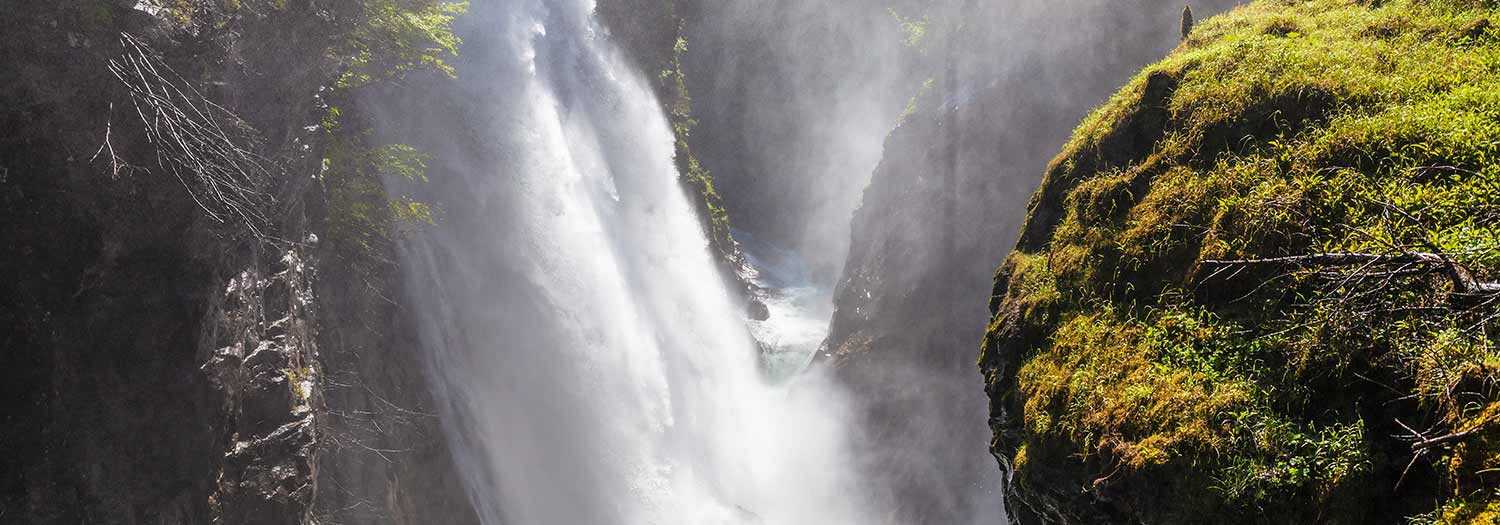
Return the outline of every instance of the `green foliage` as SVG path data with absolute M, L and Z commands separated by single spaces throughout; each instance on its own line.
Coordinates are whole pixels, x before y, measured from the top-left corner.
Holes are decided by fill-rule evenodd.
M 646 71 L 654 71 L 653 86 L 674 134 L 674 159 L 683 185 L 703 222 L 702 226 L 723 269 L 732 271 L 738 256 L 729 225 L 729 216 L 708 169 L 700 164 L 694 153 L 693 131 L 699 122 L 693 116 L 692 101 L 687 85 L 683 61 L 690 45 L 684 33 L 685 18 L 682 13 L 692 8 L 681 0 L 623 0 L 598 3 L 595 13 L 610 30 L 612 35 Z
M 672 46 L 667 65 L 658 78 L 658 90 L 669 95 L 663 100 L 674 136 L 675 158 L 681 179 L 693 197 L 693 201 L 703 222 L 705 233 L 713 246 L 713 252 L 732 265 L 736 250 L 731 232 L 729 215 L 721 197 L 717 192 L 712 174 L 700 164 L 693 151 L 691 140 L 692 131 L 699 122 L 692 117 L 692 101 L 687 86 L 683 62 L 689 43 L 681 33 L 682 21 L 677 21 L 678 34 Z
M 397 178 L 414 183 L 427 183 L 427 156 L 411 146 L 403 144 L 392 144 L 369 150 L 368 166 L 376 173 L 388 178 Z M 413 227 L 435 223 L 431 205 L 418 201 L 406 195 L 399 195 L 388 202 L 395 225 L 399 228 L 408 231 Z
M 1322 428 L 1306 429 L 1271 415 L 1253 412 L 1235 413 L 1235 429 L 1238 433 L 1237 454 L 1230 455 L 1216 473 L 1216 483 L 1212 488 L 1227 500 L 1259 510 L 1260 502 L 1289 499 L 1301 491 L 1307 491 L 1310 499 L 1323 503 L 1338 487 L 1369 474 L 1371 467 L 1366 440 L 1364 422 L 1358 420 L 1344 424 L 1336 423 Z
M 897 124 L 899 125 L 915 114 L 921 102 L 932 93 L 932 89 L 935 84 L 935 78 L 928 77 L 921 85 L 917 93 L 912 96 L 898 118 Z
M 310 393 L 307 387 L 304 387 L 304 383 L 312 384 L 314 377 L 314 373 L 310 367 L 303 366 L 301 367 L 292 367 L 281 370 L 287 382 L 287 387 L 299 403 L 307 403 L 311 402 Z
M 903 44 L 911 48 L 921 48 L 927 40 L 928 31 L 930 24 L 930 17 L 925 14 L 919 17 L 903 17 L 895 8 L 888 8 L 887 11 L 894 20 L 899 24 L 903 37 Z
M 1209 382 L 1232 381 L 1239 377 L 1255 377 L 1264 374 L 1266 355 L 1276 343 L 1270 340 L 1247 338 L 1251 331 L 1222 320 L 1207 310 L 1185 311 L 1181 305 L 1174 305 L 1151 316 L 1143 334 L 1144 350 L 1156 355 L 1155 363 L 1165 370 L 1185 370 L 1200 374 Z
M 415 148 L 404 144 L 394 144 L 372 149 L 368 153 L 371 157 L 369 163 L 379 173 L 416 182 L 426 182 L 427 157 Z
M 384 178 L 396 178 L 415 183 L 426 182 L 426 157 L 411 146 L 399 144 L 368 148 L 365 136 L 334 135 L 325 154 L 324 168 L 319 178 L 324 188 L 327 210 L 325 221 L 325 242 L 329 252 L 364 272 L 373 272 L 376 265 L 384 264 L 383 255 L 390 250 L 392 241 L 398 236 L 412 233 L 436 220 L 431 206 L 405 195 L 388 196 Z
M 360 115 L 349 115 L 341 104 L 356 90 L 381 82 L 391 82 L 417 71 L 429 71 L 452 78 L 453 70 L 444 60 L 457 55 L 459 40 L 450 29 L 454 18 L 467 10 L 468 2 L 449 3 L 420 0 L 377 0 L 362 3 L 360 21 L 351 29 L 335 52 L 346 59 L 346 71 L 327 98 L 329 102 L 320 125 L 329 142 L 319 179 L 323 186 L 326 203 L 326 252 L 350 265 L 357 275 L 376 275 L 384 264 L 394 238 L 414 233 L 438 220 L 434 206 L 405 194 L 390 195 L 385 188 L 418 185 L 427 182 L 427 155 L 408 144 L 374 145 Z
M 1084 121 L 1051 166 L 1032 206 L 1027 238 L 1007 261 L 1003 294 L 980 364 L 993 369 L 992 384 L 1009 380 L 995 363 L 1010 361 L 1023 420 L 1010 453 L 1093 459 L 1084 464 L 1123 465 L 1123 472 L 1101 480 L 1146 486 L 1207 469 L 1216 481 L 1210 486 L 1174 487 L 1158 497 L 1160 519 L 1244 521 L 1243 509 L 1276 513 L 1291 521 L 1360 522 L 1376 509 L 1410 509 L 1445 501 L 1427 517 L 1448 523 L 1495 516 L 1495 485 L 1500 478 L 1500 390 L 1500 298 L 1466 298 L 1439 269 L 1290 267 L 1270 271 L 1216 267 L 1202 262 L 1344 252 L 1379 254 L 1439 253 L 1483 282 L 1500 280 L 1500 41 L 1487 21 L 1500 13 L 1491 3 L 1456 0 L 1389 0 L 1376 7 L 1341 0 L 1259 1 L 1198 24 L 1174 54 L 1150 67 Z M 1459 443 L 1424 452 L 1395 499 L 1389 498 L 1412 455 L 1398 420 L 1439 433 L 1471 431 Z M 1028 479 L 1072 470 L 1051 467 L 1017 470 L 1023 486 L 1087 484 L 1088 479 Z
M 453 69 L 445 60 L 456 55 L 461 40 L 452 33 L 451 25 L 453 19 L 467 11 L 468 2 L 449 3 L 426 0 L 373 0 L 363 3 L 363 21 L 352 30 L 337 53 L 348 60 L 347 71 L 338 83 L 340 88 L 357 88 L 377 81 L 395 79 L 418 70 L 433 71 L 452 77 Z

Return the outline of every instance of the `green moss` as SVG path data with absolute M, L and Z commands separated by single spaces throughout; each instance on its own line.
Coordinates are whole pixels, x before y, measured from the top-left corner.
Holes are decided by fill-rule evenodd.
M 914 16 L 904 16 L 894 8 L 887 8 L 887 11 L 899 26 L 903 35 L 903 44 L 911 48 L 920 48 L 926 43 L 930 22 L 930 16 L 924 13 L 920 17 Z
M 981 361 L 999 410 L 1017 415 L 997 422 L 997 454 L 1033 466 L 1041 456 L 1072 464 L 1017 469 L 1024 507 L 1055 517 L 1130 514 L 1143 521 L 1251 521 L 1247 509 L 1293 520 L 1354 523 L 1406 514 L 1459 523 L 1494 511 L 1500 439 L 1489 439 L 1489 409 L 1500 397 L 1498 296 L 1466 297 L 1439 268 L 1227 266 L 1203 262 L 1345 252 L 1380 254 L 1440 253 L 1484 282 L 1500 278 L 1500 42 L 1487 20 L 1499 14 L 1490 1 L 1394 0 L 1372 5 L 1342 0 L 1259 1 L 1201 23 L 1172 55 L 1148 68 L 1083 122 L 1050 167 L 1034 200 L 1021 242 L 1001 270 L 992 325 Z M 1482 428 L 1422 454 L 1403 478 L 1413 450 L 1403 423 L 1421 427 L 1427 437 Z M 1091 487 L 1086 503 L 1047 487 Z M 1214 483 L 1186 485 L 1165 480 L 1208 472 Z M 1101 496 L 1122 492 L 1149 502 Z
M 1039 436 L 1057 436 L 1078 445 L 1081 453 L 1107 455 L 1132 469 L 1158 464 L 1191 451 L 1214 451 L 1226 446 L 1224 427 L 1228 415 L 1249 399 L 1249 386 L 1227 381 L 1212 381 L 1201 373 L 1184 367 L 1164 366 L 1158 355 L 1161 337 L 1119 320 L 1110 312 L 1074 317 L 1054 331 L 1054 344 L 1028 361 L 1019 372 L 1019 388 L 1027 398 L 1025 413 L 1029 431 Z M 1190 347 L 1199 342 L 1190 337 L 1178 342 Z

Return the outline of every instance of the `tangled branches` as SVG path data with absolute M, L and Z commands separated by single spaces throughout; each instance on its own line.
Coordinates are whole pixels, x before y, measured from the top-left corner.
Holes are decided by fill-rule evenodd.
M 1500 294 L 1500 283 L 1477 281 L 1466 268 L 1455 263 L 1443 253 L 1406 252 L 1397 254 L 1346 253 L 1326 253 L 1258 259 L 1232 260 L 1203 260 L 1205 266 L 1216 268 L 1215 275 L 1229 268 L 1265 265 L 1300 268 L 1311 266 L 1334 267 L 1359 266 L 1359 275 L 1381 277 L 1412 274 L 1436 271 L 1443 273 L 1450 281 L 1456 293 L 1472 296 L 1487 296 Z M 1373 271 L 1371 270 L 1396 267 L 1395 271 Z
M 109 69 L 128 90 L 136 112 L 155 151 L 157 164 L 177 177 L 200 208 L 217 222 L 241 221 L 255 236 L 262 236 L 261 230 L 268 223 L 264 212 L 275 202 L 270 192 L 276 164 L 252 151 L 258 142 L 254 131 L 230 111 L 212 102 L 168 66 L 148 45 L 131 35 L 121 33 L 123 52 L 120 57 L 109 62 Z
M 1479 313 L 1482 318 L 1469 329 L 1479 328 L 1500 317 L 1500 282 L 1489 282 L 1476 279 L 1471 271 L 1453 260 L 1450 255 L 1438 251 L 1428 252 L 1404 251 L 1392 254 L 1360 253 L 1324 253 L 1256 259 L 1224 260 L 1205 260 L 1200 264 L 1213 271 L 1204 278 L 1205 282 L 1232 270 L 1224 279 L 1232 279 L 1244 270 L 1254 268 L 1274 268 L 1283 272 L 1276 278 L 1266 280 L 1241 299 L 1249 297 L 1272 281 L 1299 271 L 1314 270 L 1315 274 L 1334 283 L 1330 290 L 1340 303 L 1388 290 L 1394 279 L 1434 274 L 1442 275 L 1451 285 L 1447 306 L 1404 306 L 1396 310 L 1411 312 L 1432 311 L 1439 313 Z M 1366 288 L 1365 292 L 1332 292 L 1349 285 Z
M 1376 371 L 1371 378 L 1352 368 L 1348 374 L 1398 396 L 1384 403 L 1412 402 L 1415 406 L 1392 415 L 1399 432 L 1391 436 L 1405 443 L 1410 456 L 1391 490 L 1398 492 L 1419 461 L 1461 462 L 1450 449 L 1492 429 L 1489 412 L 1480 411 L 1495 401 L 1500 392 L 1493 347 L 1494 321 L 1500 318 L 1500 285 L 1454 259 L 1481 251 L 1443 252 L 1431 239 L 1419 241 L 1428 251 L 1392 243 L 1390 253 L 1328 252 L 1263 258 L 1201 261 L 1207 281 L 1221 276 L 1226 282 L 1245 272 L 1260 278 L 1274 271 L 1273 280 L 1300 274 L 1312 277 L 1319 285 L 1310 304 L 1297 306 L 1314 311 L 1305 317 L 1290 318 L 1292 326 L 1264 335 L 1267 339 L 1317 324 L 1324 331 L 1317 343 L 1341 355 L 1350 355 L 1360 344 L 1385 347 L 1390 352 L 1364 362 Z M 1419 431 L 1406 421 L 1428 422 L 1429 428 Z M 1335 333 L 1358 330 L 1360 334 L 1346 338 Z

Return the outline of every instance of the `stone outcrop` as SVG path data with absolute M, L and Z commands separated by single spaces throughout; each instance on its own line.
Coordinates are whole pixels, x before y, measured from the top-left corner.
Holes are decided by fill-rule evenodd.
M 1495 53 L 1494 6 L 1472 2 L 1256 1 L 1197 24 L 1173 52 L 1143 70 L 1081 124 L 1044 171 L 1016 245 L 994 276 L 990 321 L 979 363 L 991 402 L 992 452 L 1013 475 L 1010 506 L 1021 523 L 1493 523 L 1500 519 L 1494 467 L 1500 460 L 1500 391 L 1493 383 L 1500 265 L 1493 256 L 1495 234 L 1471 235 L 1475 224 L 1499 224 L 1490 151 L 1500 134 L 1492 104 L 1471 104 L 1468 94 L 1500 84 L 1494 69 L 1468 60 Z
M 1173 30 L 1180 6 L 1141 1 L 1109 4 L 1070 1 L 1033 4 L 953 2 L 932 12 L 929 46 L 946 63 L 885 142 L 883 155 L 853 219 L 851 249 L 837 289 L 831 331 L 820 356 L 836 368 L 838 377 L 851 387 L 861 414 L 859 452 L 872 476 L 902 508 L 897 521 L 959 521 L 994 509 L 1002 477 L 984 455 L 992 433 L 980 423 L 989 412 L 988 400 L 978 392 L 986 385 L 973 368 L 983 336 L 994 266 L 1015 243 L 1042 168 L 1087 107 L 1107 98 L 1108 87 L 1177 44 Z M 1082 29 L 1040 38 L 1036 29 L 1064 27 Z M 1210 2 L 1207 10 L 1221 9 L 1234 2 Z
M 19 0 L 5 3 L 0 25 L 0 206 L 0 272 L 0 390 L 0 521 L 27 523 L 338 523 L 342 522 L 459 523 L 475 520 L 451 466 L 437 419 L 426 415 L 426 384 L 414 349 L 398 336 L 399 303 L 370 308 L 381 289 L 352 286 L 348 268 L 317 265 L 329 257 L 315 240 L 323 221 L 321 188 L 311 183 L 321 164 L 323 102 L 318 95 L 338 79 L 342 65 L 329 51 L 361 3 L 327 4 L 300 0 L 184 3 L 188 7 L 138 8 L 136 2 Z M 173 100 L 202 110 L 195 123 L 223 127 L 230 146 L 265 162 L 267 207 L 252 214 L 258 220 L 216 220 L 198 171 L 174 171 L 150 127 L 154 123 L 110 63 L 127 63 L 127 56 L 148 62 L 180 89 Z M 359 424 L 344 420 L 348 413 L 366 416 Z M 400 407 L 401 416 L 369 407 Z
M 221 433 L 225 433 L 223 461 L 215 475 L 216 485 L 208 501 L 217 521 L 236 524 L 260 520 L 300 523 L 309 518 L 317 480 L 314 474 L 319 443 L 314 405 L 323 410 L 315 327 L 315 306 L 307 267 L 295 249 L 286 251 L 276 265 L 263 271 L 247 269 L 230 280 L 223 295 L 210 310 L 209 347 L 216 348 L 202 367 L 212 389 L 220 396 Z

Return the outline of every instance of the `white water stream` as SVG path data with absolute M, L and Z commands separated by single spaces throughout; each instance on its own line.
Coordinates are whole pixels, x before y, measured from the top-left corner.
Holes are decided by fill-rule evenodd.
M 488 107 L 474 108 L 476 127 L 463 140 L 485 145 L 487 161 L 453 168 L 457 175 L 431 185 L 446 214 L 441 223 L 403 245 L 403 268 L 448 433 L 471 500 L 488 524 L 857 524 L 878 522 L 850 469 L 841 396 L 816 370 L 765 380 L 743 318 L 713 267 L 705 238 L 677 179 L 670 131 L 645 81 L 627 63 L 592 18 L 592 4 L 583 0 L 492 0 L 475 2 L 473 16 L 495 25 L 496 36 L 464 51 L 489 57 L 458 73 L 469 90 Z M 797 343 L 822 338 L 792 318 L 793 331 L 782 335 Z
M 759 241 L 751 233 L 735 230 L 734 235 L 749 263 L 747 280 L 757 288 L 755 295 L 766 307 L 765 318 L 748 322 L 751 332 L 761 344 L 763 365 L 768 380 L 777 383 L 795 380 L 812 364 L 816 351 L 826 337 L 833 310 L 832 291 L 812 282 L 809 269 L 799 254 Z

